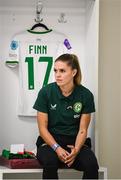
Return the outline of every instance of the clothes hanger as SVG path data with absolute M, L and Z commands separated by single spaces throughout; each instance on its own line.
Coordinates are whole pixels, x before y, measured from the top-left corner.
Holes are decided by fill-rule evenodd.
M 43 20 L 44 19 L 40 17 L 41 13 L 42 13 L 43 5 L 41 1 L 42 0 L 38 0 L 36 6 L 36 17 L 35 21 L 38 23 L 34 24 L 30 30 L 34 30 L 36 28 L 41 27 L 48 31 L 49 29 L 45 24 L 41 23 Z
M 47 30 L 49 30 L 49 28 L 44 24 L 39 22 L 39 23 L 36 24 L 32 26 L 31 30 L 33 30 L 38 27 L 41 27 Z

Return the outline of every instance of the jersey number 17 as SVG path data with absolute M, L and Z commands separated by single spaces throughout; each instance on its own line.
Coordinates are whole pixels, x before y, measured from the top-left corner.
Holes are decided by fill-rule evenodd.
M 29 90 L 33 90 L 35 86 L 34 83 L 34 58 L 32 57 L 26 57 L 25 62 L 28 63 L 28 88 Z M 38 62 L 42 63 L 40 62 L 44 62 L 48 63 L 44 78 L 43 85 L 44 86 L 48 84 L 48 82 L 52 66 L 53 62 L 53 58 L 51 57 L 40 57 L 38 61 Z

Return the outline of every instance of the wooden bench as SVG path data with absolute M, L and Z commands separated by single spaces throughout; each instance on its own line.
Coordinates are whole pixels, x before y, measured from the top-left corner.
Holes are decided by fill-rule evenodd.
M 17 174 L 33 174 L 37 173 L 42 174 L 42 169 L 11 169 L 4 166 L 0 166 L 0 180 L 3 180 L 4 179 L 4 175 L 7 174 L 14 174 L 12 175 Z M 60 175 L 59 178 L 66 179 L 76 179 L 74 178 L 79 179 L 80 177 L 80 172 L 73 169 L 59 169 L 59 171 L 58 171 Z M 103 167 L 100 167 L 99 170 L 99 179 L 107 179 L 107 168 Z M 19 177 L 18 179 L 20 179 Z M 35 177 L 34 179 L 36 179 Z M 41 176 L 40 177 L 41 179 Z

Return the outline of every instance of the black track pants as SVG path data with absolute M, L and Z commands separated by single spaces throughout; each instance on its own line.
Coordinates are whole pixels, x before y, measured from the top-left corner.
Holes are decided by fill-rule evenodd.
M 72 168 L 84 172 L 83 177 L 83 179 L 98 179 L 98 165 L 97 160 L 94 153 L 93 152 L 90 148 L 84 145 L 81 149 L 75 160 L 73 164 L 70 168 Z M 43 166 L 43 179 L 58 179 L 58 175 L 57 171 L 58 169 L 62 164 L 63 163 L 59 160 L 57 155 L 56 152 L 54 152 L 52 148 L 47 145 L 42 146 L 41 143 L 37 148 L 37 158 L 39 161 Z M 56 140 L 58 144 L 59 144 L 65 149 L 69 151 L 69 150 L 67 147 L 67 145 L 74 145 L 75 139 L 75 137 L 70 137 L 57 135 L 53 135 Z

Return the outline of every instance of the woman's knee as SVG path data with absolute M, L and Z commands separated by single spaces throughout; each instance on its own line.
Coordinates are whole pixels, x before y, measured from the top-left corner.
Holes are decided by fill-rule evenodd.
M 99 168 L 96 158 L 92 158 L 94 159 L 89 159 L 91 160 L 87 162 L 89 163 L 85 163 L 85 168 L 87 169 L 94 170 L 98 170 Z
M 58 168 L 58 160 L 54 158 L 49 159 L 47 158 L 43 160 L 43 167 L 47 167 L 50 168 L 48 167 L 54 168 L 52 167 L 57 168 Z
M 93 169 L 91 170 L 95 169 L 95 170 L 99 169 L 99 168 L 96 156 L 95 155 L 91 150 L 91 149 L 86 148 L 82 151 L 84 152 L 82 154 L 81 152 L 78 158 L 79 163 L 78 161 L 79 165 L 80 163 L 80 168 L 82 165 L 83 169 L 87 170 L 85 169 Z
M 86 162 L 86 158 L 84 162 L 83 161 L 83 166 L 85 170 L 97 171 L 99 168 L 97 160 L 95 156 L 91 156 Z
M 40 164 L 42 164 L 43 167 L 58 167 L 58 158 L 54 151 L 48 147 L 43 147 L 45 148 L 41 147 L 37 149 L 37 159 L 39 160 Z

